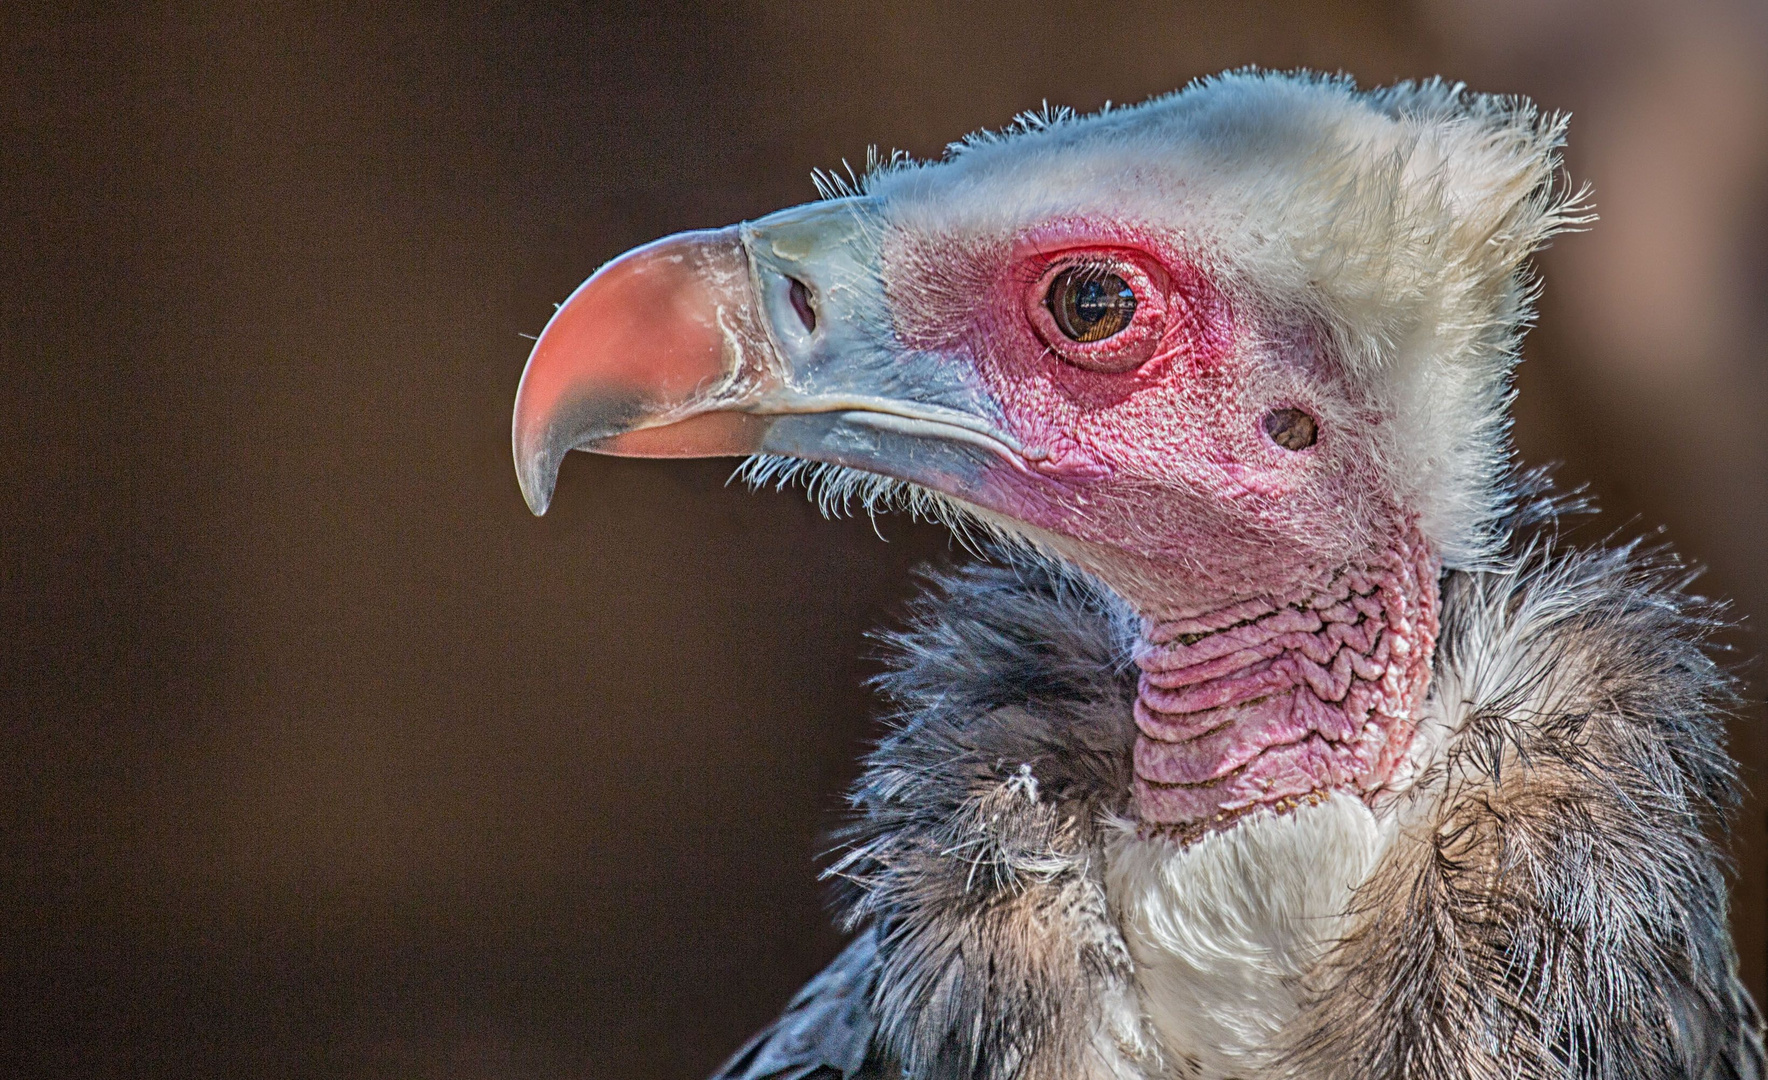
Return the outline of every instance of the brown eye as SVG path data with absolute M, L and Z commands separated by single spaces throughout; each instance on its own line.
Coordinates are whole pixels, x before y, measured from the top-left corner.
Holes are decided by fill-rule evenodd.
M 1286 408 L 1272 411 L 1264 420 L 1264 428 L 1268 435 L 1277 445 L 1292 451 L 1301 451 L 1317 442 L 1317 423 L 1311 415 L 1299 409 Z
M 1132 322 L 1137 305 L 1134 289 L 1120 276 L 1098 266 L 1076 266 L 1062 271 L 1051 282 L 1045 302 L 1059 330 L 1071 340 L 1082 343 L 1102 341 L 1126 329 Z

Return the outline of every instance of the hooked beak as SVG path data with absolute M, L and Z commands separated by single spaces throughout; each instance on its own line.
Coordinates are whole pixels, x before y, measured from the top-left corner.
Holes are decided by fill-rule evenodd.
M 812 203 L 736 227 L 679 234 L 622 254 L 581 285 L 555 314 L 533 347 L 517 394 L 512 434 L 518 482 L 532 512 L 544 514 L 551 500 L 562 458 L 572 448 L 620 456 L 695 457 L 771 453 L 853 467 L 916 482 L 961 498 L 979 499 L 986 471 L 1005 462 L 1023 470 L 1028 454 L 1002 426 L 1000 409 L 965 361 L 906 348 L 894 334 L 879 271 L 881 228 L 865 198 Z

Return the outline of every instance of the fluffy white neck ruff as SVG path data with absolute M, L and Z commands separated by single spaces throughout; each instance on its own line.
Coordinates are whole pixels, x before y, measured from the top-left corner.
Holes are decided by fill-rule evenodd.
M 1352 893 L 1371 872 L 1398 829 L 1392 814 L 1379 819 L 1360 799 L 1341 792 L 1283 814 L 1263 810 L 1184 847 L 1161 836 L 1145 837 L 1128 824 L 1108 853 L 1107 892 L 1134 961 L 1144 1011 L 1167 1055 L 1180 1067 L 1179 1075 L 1214 1080 L 1257 1074 L 1267 1063 L 1275 1036 L 1299 1009 L 1300 980 L 1340 935 Z

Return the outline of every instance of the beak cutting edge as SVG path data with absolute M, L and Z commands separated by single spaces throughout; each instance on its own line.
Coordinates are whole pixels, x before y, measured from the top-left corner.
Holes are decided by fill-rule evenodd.
M 764 330 L 756 325 L 748 259 L 737 228 L 679 234 L 630 251 L 601 268 L 561 305 L 534 344 L 516 397 L 511 436 L 522 495 L 534 513 L 543 514 L 549 505 L 562 458 L 572 448 L 635 456 L 713 456 L 750 453 L 759 447 L 761 423 L 739 410 L 759 394 L 773 351 Z
M 807 204 L 740 226 L 678 234 L 632 250 L 602 267 L 561 305 L 534 344 L 517 393 L 511 433 L 522 495 L 536 515 L 548 509 L 563 456 L 573 448 L 620 456 L 697 457 L 771 453 L 853 467 L 920 483 L 963 498 L 976 491 L 986 468 L 1004 459 L 1021 470 L 1040 457 L 1003 430 L 998 404 L 980 388 L 970 363 L 906 348 L 894 335 L 879 270 L 879 229 L 862 197 Z

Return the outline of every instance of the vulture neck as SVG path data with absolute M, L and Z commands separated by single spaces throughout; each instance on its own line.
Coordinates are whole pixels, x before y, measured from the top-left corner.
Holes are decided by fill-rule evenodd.
M 1428 685 L 1438 623 L 1440 561 L 1412 524 L 1363 557 L 1283 591 L 1247 597 L 1183 617 L 1144 615 L 1134 656 L 1141 673 L 1135 706 L 1134 807 L 1143 828 L 1189 841 L 1263 808 L 1283 812 L 1342 791 L 1372 803 L 1388 789 L 1411 745 Z

